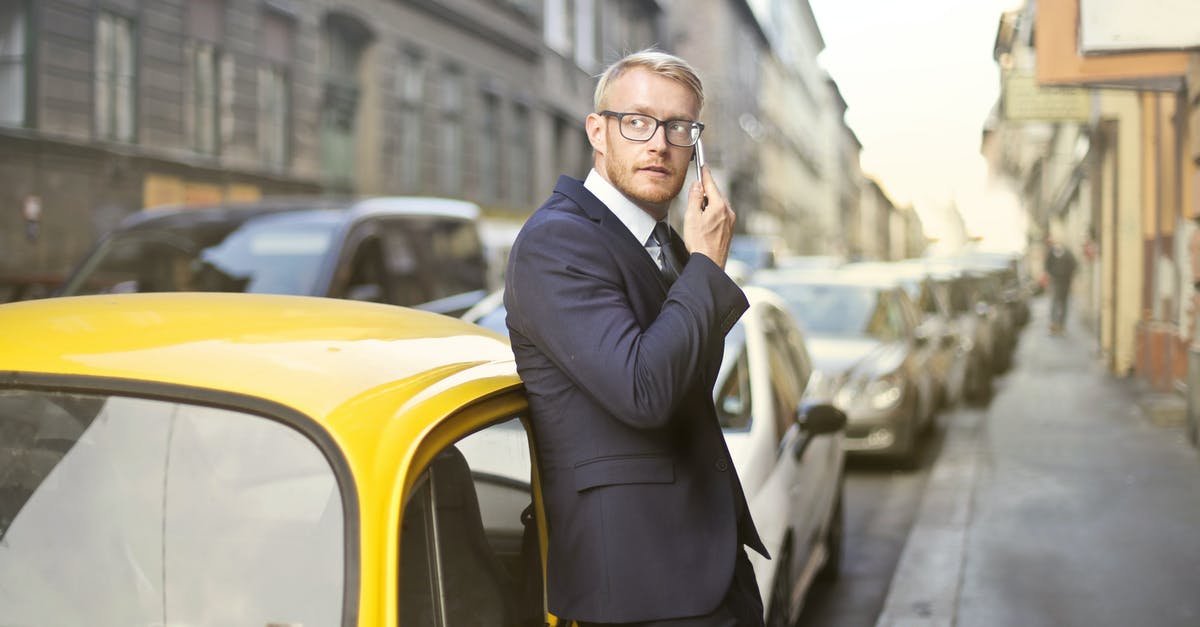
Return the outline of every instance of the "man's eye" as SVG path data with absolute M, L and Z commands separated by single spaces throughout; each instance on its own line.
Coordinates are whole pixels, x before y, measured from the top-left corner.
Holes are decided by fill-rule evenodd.
M 671 122 L 669 126 L 669 131 L 673 133 L 686 134 L 690 134 L 691 125 L 685 122 L 675 121 L 677 122 Z
M 648 126 L 648 122 L 643 118 L 632 117 L 627 119 L 627 124 L 632 127 L 636 129 L 642 129 Z

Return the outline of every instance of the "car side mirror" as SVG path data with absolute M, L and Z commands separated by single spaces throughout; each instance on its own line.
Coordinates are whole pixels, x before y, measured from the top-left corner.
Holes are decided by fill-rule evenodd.
M 797 421 L 801 429 L 809 435 L 819 435 L 837 432 L 845 428 L 847 421 L 846 413 L 831 404 L 818 402 L 806 401 L 801 404 L 797 411 Z
M 831 404 L 812 401 L 806 401 L 801 403 L 796 413 L 796 420 L 801 433 L 792 451 L 794 458 L 798 461 L 802 459 L 804 452 L 809 444 L 818 435 L 834 433 L 844 429 L 847 419 L 844 412 Z

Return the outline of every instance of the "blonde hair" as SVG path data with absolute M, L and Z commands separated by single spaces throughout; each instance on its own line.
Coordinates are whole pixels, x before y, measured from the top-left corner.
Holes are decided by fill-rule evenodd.
M 694 68 L 686 60 L 653 48 L 649 48 L 625 56 L 608 67 L 600 76 L 594 92 L 594 107 L 597 112 L 601 111 L 611 85 L 628 70 L 638 68 L 645 69 L 655 74 L 677 81 L 689 89 L 697 98 L 698 110 L 702 110 L 704 103 L 703 85 Z

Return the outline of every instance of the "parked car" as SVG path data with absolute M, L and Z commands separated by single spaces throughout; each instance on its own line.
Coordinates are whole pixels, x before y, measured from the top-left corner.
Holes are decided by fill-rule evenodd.
M 845 271 L 880 277 L 893 277 L 905 290 L 917 310 L 918 322 L 915 333 L 929 342 L 931 355 L 930 362 L 936 389 L 936 407 L 952 406 L 960 401 L 972 376 L 979 376 L 972 371 L 971 354 L 973 347 L 969 338 L 962 334 L 949 305 L 948 295 L 931 268 L 919 260 L 909 262 L 862 262 L 845 266 Z
M 0 446 L 0 602 L 7 625 L 26 626 L 58 624 L 342 625 L 556 625 L 544 606 L 545 520 L 526 397 L 504 337 L 444 316 L 377 304 L 294 296 L 190 293 L 106 295 L 50 299 L 0 305 Z M 777 454 L 798 468 L 833 460 L 843 415 L 829 405 L 775 408 L 794 419 Z M 799 561 L 799 547 L 821 541 L 827 563 L 835 563 L 838 516 L 826 521 L 827 534 L 789 537 L 795 560 L 776 559 L 776 569 Z M 778 425 L 778 415 L 760 413 L 772 395 L 757 386 L 800 386 L 756 372 L 751 426 Z M 806 511 L 807 522 L 822 520 L 821 513 Z M 787 481 L 769 472 L 764 484 Z M 823 497 L 840 505 L 840 491 Z M 746 354 L 763 348 L 751 339 Z
M 267 293 L 326 296 L 417 307 L 441 313 L 459 315 L 487 293 L 488 269 L 478 227 L 479 207 L 469 202 L 438 198 L 394 197 L 357 200 L 275 198 L 247 204 L 151 209 L 134 214 L 100 242 L 79 265 L 57 294 L 64 296 L 120 292 L 203 291 Z
M 750 287 L 745 290 L 751 306 L 725 337 L 724 355 L 714 391 L 717 413 L 758 530 L 773 559 L 768 561 L 755 553 L 749 554 L 767 612 L 767 625 L 791 625 L 798 615 L 807 592 L 818 578 L 835 578 L 840 568 L 843 532 L 843 479 L 844 457 L 840 434 L 846 423 L 846 415 L 806 389 L 813 368 L 804 337 L 779 297 L 766 290 Z M 502 292 L 494 292 L 464 315 L 464 319 L 501 333 L 507 333 Z
M 744 265 L 748 272 L 747 276 L 762 269 L 775 267 L 777 251 L 780 247 L 778 239 L 773 237 L 743 234 L 736 234 L 731 238 L 729 253 L 729 259 Z
M 809 351 L 820 374 L 814 385 L 821 396 L 831 398 L 849 417 L 843 446 L 854 455 L 886 455 L 905 465 L 915 464 L 920 436 L 934 426 L 936 385 L 930 365 L 931 347 L 927 337 L 917 334 L 918 317 L 914 305 L 894 277 L 867 276 L 845 271 L 811 272 L 768 271 L 757 274 L 755 283 L 779 294 L 806 334 Z
M 823 403 L 807 389 L 813 368 L 803 335 L 779 298 L 764 289 L 747 287 L 750 307 L 726 337 L 724 357 L 714 392 L 718 416 L 759 532 L 773 559 L 750 554 L 767 612 L 767 626 L 794 625 L 809 589 L 818 578 L 836 579 L 841 565 L 843 533 L 844 452 L 841 444 L 846 414 Z
M 992 395 L 994 371 L 993 362 L 997 344 L 993 309 L 985 302 L 978 300 L 977 291 L 974 286 L 975 278 L 957 267 L 939 265 L 936 274 L 947 295 L 951 313 L 961 336 L 970 341 L 969 374 L 963 394 L 965 400 L 972 405 L 982 405 L 990 401 Z
M 542 605 L 542 514 L 525 422 L 526 399 L 504 338 L 450 318 L 396 307 L 323 298 L 235 294 L 130 294 L 48 299 L 0 305 L 0 474 L 0 601 L 6 625 L 397 625 L 539 625 L 553 621 Z M 486 440 L 497 432 L 512 445 L 499 447 Z

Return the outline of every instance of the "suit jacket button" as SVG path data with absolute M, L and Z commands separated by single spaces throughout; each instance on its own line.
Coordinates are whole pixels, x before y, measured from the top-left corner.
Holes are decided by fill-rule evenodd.
M 723 459 L 718 459 L 715 464 L 715 469 L 721 472 L 726 472 L 729 468 L 727 461 Z

